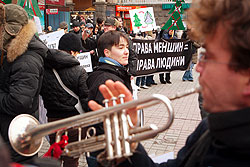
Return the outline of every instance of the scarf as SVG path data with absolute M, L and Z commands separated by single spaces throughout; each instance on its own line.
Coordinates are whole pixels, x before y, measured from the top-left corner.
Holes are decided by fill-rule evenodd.
M 122 67 L 124 66 L 120 64 L 120 63 L 113 59 L 108 57 L 100 57 L 99 60 L 99 62 L 109 64 L 116 66 Z

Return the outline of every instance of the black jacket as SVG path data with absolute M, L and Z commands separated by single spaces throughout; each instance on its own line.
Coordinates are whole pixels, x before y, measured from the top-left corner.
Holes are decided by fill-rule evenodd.
M 166 163 L 156 164 L 149 158 L 144 149 L 141 145 L 138 146 L 136 152 L 130 159 L 133 165 L 132 165 L 127 161 L 122 164 L 125 166 L 142 167 L 140 166 L 148 167 L 214 167 L 235 167 L 237 166 L 246 167 L 250 165 L 250 134 L 248 133 L 250 130 L 250 108 L 240 110 L 220 113 L 211 113 L 208 118 L 203 120 L 196 129 L 188 138 L 184 147 L 179 151 L 176 159 L 172 160 L 168 160 Z
M 100 63 L 98 68 L 94 72 L 90 74 L 87 80 L 87 84 L 89 88 L 89 100 L 94 100 L 98 103 L 102 105 L 104 105 L 103 102 L 104 98 L 101 93 L 100 94 L 99 87 L 100 85 L 105 83 L 106 80 L 110 79 L 114 81 L 118 81 L 122 82 L 132 93 L 131 81 L 130 80 L 131 75 L 128 73 L 126 68 L 112 65 L 104 63 Z M 104 133 L 103 125 L 104 124 L 100 123 L 94 126 L 96 129 L 96 135 L 99 135 Z M 104 150 L 99 150 L 99 151 L 91 153 L 91 156 L 96 156 L 101 152 Z
M 120 67 L 104 63 L 100 63 L 100 65 L 97 69 L 97 70 L 90 74 L 87 80 L 87 84 L 89 89 L 89 100 L 94 100 L 98 103 L 102 105 L 103 105 L 103 102 L 104 98 L 101 93 L 100 94 L 99 87 L 100 85 L 105 83 L 106 80 L 110 79 L 114 81 L 118 81 L 122 82 L 132 93 L 131 81 L 130 80 L 130 75 L 126 70 L 124 67 Z M 100 126 L 96 126 L 98 134 L 103 134 L 103 130 L 102 125 L 98 125 Z
M 0 70 L 0 131 L 1 135 L 10 148 L 8 136 L 8 128 L 11 121 L 14 117 L 20 114 L 30 114 L 34 115 L 38 111 L 39 95 L 42 84 L 42 81 L 44 72 L 44 68 L 43 66 L 47 51 L 47 47 L 36 37 L 34 35 L 36 31 L 35 23 L 30 22 L 26 25 L 25 25 L 18 36 L 12 40 L 7 50 L 7 55 L 5 58 Z M 29 158 L 25 157 L 18 154 L 11 149 L 12 161 L 19 162 Z
M 88 99 L 88 90 L 86 82 L 87 78 L 87 74 L 84 68 L 80 66 L 79 61 L 73 56 L 63 51 L 50 49 L 47 57 L 45 61 L 45 71 L 43 83 L 41 91 L 42 99 L 43 97 L 45 107 L 47 110 L 47 116 L 50 118 L 64 118 L 72 116 L 79 114 L 79 112 L 74 107 L 78 100 L 72 96 L 65 91 L 59 83 L 55 75 L 52 70 L 53 67 L 56 70 L 65 86 L 78 95 L 82 105 L 83 110 L 87 111 L 88 107 L 87 105 Z
M 102 104 L 102 102 L 104 99 L 98 88 L 99 88 L 100 85 L 105 83 L 106 80 L 110 79 L 114 81 L 118 81 L 122 82 L 132 93 L 132 90 L 130 78 L 131 77 L 124 67 L 120 67 L 104 63 L 100 63 L 99 67 L 94 72 L 90 74 L 87 80 L 87 84 L 89 89 L 89 100 L 94 100 L 100 104 Z

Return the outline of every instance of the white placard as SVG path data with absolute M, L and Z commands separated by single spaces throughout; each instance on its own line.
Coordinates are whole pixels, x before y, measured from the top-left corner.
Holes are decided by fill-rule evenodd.
M 38 34 L 41 34 L 42 32 L 42 28 L 40 20 L 40 18 L 36 16 L 32 17 L 34 18 L 34 21 L 36 25 Z
M 59 30 L 61 31 L 57 31 L 49 33 L 44 35 L 40 35 L 39 37 L 45 44 L 48 48 L 53 49 L 58 49 L 59 42 L 60 38 L 64 35 L 64 30 Z
M 154 29 L 156 29 L 156 24 L 154 16 L 153 7 L 147 7 L 149 8 L 144 8 L 129 10 L 130 17 L 132 25 L 132 26 L 134 33 L 137 33 L 141 31 L 141 32 L 150 31 Z
M 77 55 L 77 58 L 80 63 L 80 66 L 83 66 L 86 71 L 87 72 L 91 72 L 93 71 L 92 66 L 91 57 L 90 52 L 83 52 L 85 53 L 81 53 Z

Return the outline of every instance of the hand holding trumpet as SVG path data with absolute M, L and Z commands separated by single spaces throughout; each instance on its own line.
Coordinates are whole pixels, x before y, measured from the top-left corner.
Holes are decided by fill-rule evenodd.
M 113 97 L 117 97 L 121 94 L 123 94 L 125 95 L 124 100 L 124 102 L 132 101 L 133 99 L 131 92 L 128 90 L 126 86 L 119 81 L 113 82 L 115 81 L 109 80 L 108 79 L 105 83 L 105 86 L 104 84 L 99 87 L 99 89 L 105 99 L 110 99 Z M 136 108 L 132 108 L 134 109 L 129 109 L 128 108 L 127 113 L 130 117 L 133 124 L 134 125 L 138 124 L 137 123 L 137 112 Z M 92 100 L 88 102 L 88 104 L 92 111 L 103 109 L 102 108 L 104 107 Z M 109 106 L 112 106 L 111 100 L 109 103 Z M 120 102 L 118 98 L 117 104 L 120 104 Z

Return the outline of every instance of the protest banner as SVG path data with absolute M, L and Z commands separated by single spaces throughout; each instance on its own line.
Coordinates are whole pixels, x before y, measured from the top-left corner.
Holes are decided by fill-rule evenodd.
M 146 40 L 134 39 L 133 42 L 134 51 L 136 52 L 138 56 L 137 69 L 136 76 L 142 75 L 146 75 L 159 72 L 163 72 L 177 70 L 186 70 L 188 67 L 192 58 L 191 43 L 189 40 L 181 39 L 174 39 L 164 40 L 162 39 L 158 41 L 150 40 Z
M 77 58 L 80 63 L 80 66 L 83 66 L 86 71 L 87 72 L 91 72 L 93 71 L 92 66 L 91 57 L 90 52 L 83 52 L 85 53 L 81 53 L 77 55 Z
M 134 33 L 149 31 L 156 29 L 156 24 L 154 16 L 153 7 L 147 7 L 149 8 L 144 8 L 129 10 L 130 17 Z
M 49 33 L 44 35 L 40 35 L 39 37 L 44 43 L 48 48 L 53 49 L 58 49 L 59 42 L 60 38 L 64 35 L 64 30 L 59 30 L 61 31 L 57 31 Z

